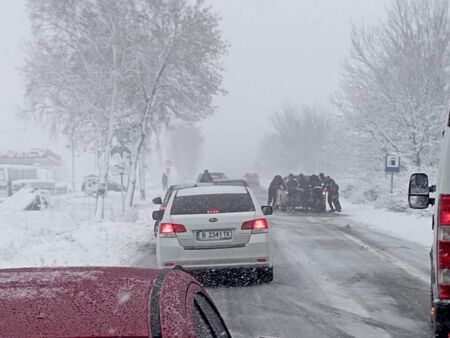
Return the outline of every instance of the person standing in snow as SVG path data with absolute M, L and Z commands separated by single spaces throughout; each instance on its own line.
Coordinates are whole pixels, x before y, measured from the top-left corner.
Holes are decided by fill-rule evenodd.
M 306 190 L 308 187 L 308 181 L 304 175 L 303 173 L 300 173 L 297 178 L 298 183 L 299 187 L 300 188 Z
M 314 174 L 310 176 L 309 180 L 309 184 L 310 188 L 312 188 L 316 187 L 321 186 L 321 182 L 319 176 L 315 174 Z
M 275 208 L 277 201 L 277 191 L 282 184 L 283 184 L 283 180 L 281 176 L 279 175 L 275 175 L 269 186 L 268 193 L 268 205 L 270 205 Z
M 199 180 L 199 183 L 208 183 L 213 182 L 213 180 L 208 170 L 205 169 Z
M 320 172 L 322 173 L 319 173 L 319 177 L 321 185 L 324 187 L 325 187 L 327 183 L 327 179 L 324 174 L 325 173 Z
M 292 173 L 288 175 L 288 178 L 286 182 L 286 187 L 288 191 L 288 205 L 293 208 L 295 208 L 296 201 L 297 195 L 298 183 L 293 174 Z
M 330 212 L 335 212 L 333 211 L 341 212 L 342 209 L 340 204 L 339 197 L 339 187 L 337 183 L 332 179 L 330 178 L 327 185 L 328 187 L 328 199 L 327 197 L 329 208 L 330 206 Z
M 163 172 L 162 179 L 162 183 L 163 191 L 167 191 L 168 187 L 170 171 L 170 168 L 165 168 L 167 169 Z

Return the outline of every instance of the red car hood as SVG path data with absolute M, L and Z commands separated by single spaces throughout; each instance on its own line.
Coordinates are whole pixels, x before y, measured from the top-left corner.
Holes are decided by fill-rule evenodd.
M 0 337 L 146 337 L 150 336 L 149 321 L 149 299 L 154 279 L 158 276 L 159 271 L 146 269 L 124 268 L 45 268 L 41 269 L 16 269 L 0 270 Z

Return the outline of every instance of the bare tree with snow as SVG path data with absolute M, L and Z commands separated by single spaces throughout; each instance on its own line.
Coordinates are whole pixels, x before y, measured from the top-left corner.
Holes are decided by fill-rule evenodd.
M 347 121 L 360 136 L 361 153 L 370 152 L 371 156 L 380 157 L 390 152 L 402 155 L 404 167 L 418 170 L 436 165 L 442 124 L 445 118 L 450 96 L 449 87 L 450 76 L 449 43 L 450 34 L 448 6 L 448 0 L 395 0 L 389 9 L 386 21 L 374 27 L 354 26 L 351 37 L 351 54 L 345 65 L 342 84 L 335 101 L 345 115 Z
M 127 205 L 132 205 L 135 188 L 139 158 L 146 141 L 172 119 L 196 121 L 213 113 L 212 97 L 221 93 L 221 59 L 226 49 L 218 25 L 218 18 L 200 1 L 190 6 L 187 1 L 167 0 L 152 1 L 148 0 L 117 1 L 95 0 L 43 0 L 38 2 L 29 1 L 29 6 L 34 35 L 29 47 L 27 62 L 24 72 L 27 82 L 27 95 L 29 107 L 24 116 L 38 119 L 57 133 L 66 136 L 68 129 L 84 147 L 94 149 L 99 157 L 99 187 L 106 187 L 109 172 L 112 143 L 117 133 L 123 130 L 128 130 L 133 141 L 130 185 L 127 194 Z M 104 192 L 99 190 L 97 217 L 102 219 L 104 210 Z
M 148 137 L 164 124 L 168 124 L 171 119 L 175 119 L 193 122 L 204 118 L 215 112 L 212 100 L 215 95 L 223 93 L 221 88 L 222 58 L 226 50 L 218 24 L 218 17 L 214 14 L 199 1 L 192 6 L 185 1 L 168 0 L 164 1 L 145 1 L 135 8 L 140 30 L 138 36 L 140 40 L 138 55 L 134 63 L 133 91 L 131 97 L 135 111 L 133 118 L 137 126 L 137 141 L 133 150 L 132 163 L 132 174 L 127 195 L 127 204 L 132 205 L 136 182 L 136 168 L 143 144 Z
M 323 108 L 316 106 L 288 106 L 273 115 L 271 121 L 274 129 L 262 139 L 260 146 L 260 162 L 264 163 L 266 158 L 271 158 L 270 164 L 276 172 L 287 171 L 302 171 L 306 173 L 312 173 L 327 170 L 334 159 L 334 126 L 330 117 Z

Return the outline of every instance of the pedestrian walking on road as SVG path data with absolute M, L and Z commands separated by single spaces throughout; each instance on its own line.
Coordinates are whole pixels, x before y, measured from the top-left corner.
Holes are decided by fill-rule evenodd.
M 170 171 L 170 168 L 165 168 L 167 169 L 163 172 L 162 179 L 162 185 L 163 191 L 167 191 L 168 187 Z

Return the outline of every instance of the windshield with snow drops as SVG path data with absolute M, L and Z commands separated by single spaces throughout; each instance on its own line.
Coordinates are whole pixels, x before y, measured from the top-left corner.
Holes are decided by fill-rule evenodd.
M 450 0 L 1 0 L 0 13 L 0 337 L 160 337 L 395 338 L 450 337 L 450 89 Z

